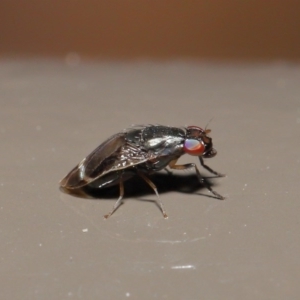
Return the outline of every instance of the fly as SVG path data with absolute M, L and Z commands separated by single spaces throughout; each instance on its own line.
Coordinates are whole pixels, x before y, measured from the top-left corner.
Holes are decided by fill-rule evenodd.
M 178 170 L 194 169 L 199 181 L 218 199 L 224 200 L 224 197 L 214 191 L 208 183 L 201 175 L 198 168 L 195 163 L 181 164 L 177 164 L 178 159 L 184 154 L 187 154 L 198 157 L 201 165 L 211 173 L 219 177 L 224 176 L 204 164 L 204 158 L 210 158 L 215 156 L 217 152 L 213 147 L 212 138 L 208 136 L 210 130 L 195 126 L 181 127 L 181 128 L 158 125 L 143 125 L 139 126 L 134 126 L 112 136 L 105 141 L 86 157 L 60 181 L 61 188 L 70 192 L 75 191 L 81 191 L 84 187 L 103 188 L 118 185 L 120 192 L 118 199 L 109 213 L 104 216 L 106 219 L 112 215 L 121 203 L 124 195 L 124 182 L 134 176 L 138 175 L 153 189 L 157 196 L 159 206 L 165 219 L 167 215 L 155 185 L 148 177 L 148 175 L 166 168 Z

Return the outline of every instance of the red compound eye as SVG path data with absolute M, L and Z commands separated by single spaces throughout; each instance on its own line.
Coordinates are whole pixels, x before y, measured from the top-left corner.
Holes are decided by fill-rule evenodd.
M 185 153 L 195 156 L 198 156 L 202 155 L 205 149 L 205 147 L 203 143 L 197 140 L 193 139 L 186 139 L 184 143 L 184 149 Z

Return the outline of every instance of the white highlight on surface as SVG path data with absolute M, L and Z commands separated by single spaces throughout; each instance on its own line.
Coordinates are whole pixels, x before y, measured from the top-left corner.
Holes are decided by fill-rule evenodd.
M 185 269 L 196 269 L 196 267 L 192 265 L 180 265 L 178 266 L 174 266 L 170 268 L 173 269 L 178 270 Z
M 84 228 L 86 229 L 82 229 L 82 232 L 88 232 L 88 228 Z
M 181 243 L 194 242 L 205 239 L 207 238 L 204 236 L 202 237 L 191 239 L 175 240 L 157 240 L 158 243 L 165 243 L 176 244 Z
M 124 295 L 126 295 L 126 297 L 130 297 L 130 293 L 128 292 Z

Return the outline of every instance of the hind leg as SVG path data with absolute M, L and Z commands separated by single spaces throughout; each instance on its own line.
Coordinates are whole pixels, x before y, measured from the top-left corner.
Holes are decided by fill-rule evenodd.
M 141 172 L 137 172 L 138 175 L 142 178 L 143 178 L 146 183 L 153 189 L 156 194 L 158 199 L 158 203 L 161 210 L 163 214 L 164 218 L 168 218 L 168 217 L 165 211 L 163 203 L 159 196 L 157 189 L 157 188 L 153 182 L 147 177 L 142 173 Z
M 115 203 L 112 210 L 107 214 L 103 217 L 106 219 L 110 217 L 116 210 L 120 205 L 122 201 L 124 194 L 124 185 L 122 177 L 120 179 L 119 186 L 120 190 L 120 194 L 118 199 Z

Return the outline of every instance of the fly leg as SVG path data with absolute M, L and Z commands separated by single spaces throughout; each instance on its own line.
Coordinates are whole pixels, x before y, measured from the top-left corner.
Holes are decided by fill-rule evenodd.
M 204 165 L 204 161 L 202 157 L 200 156 L 199 155 L 199 159 L 202 167 L 209 171 L 209 172 L 218 176 L 219 177 L 223 177 L 226 175 L 217 172 L 212 169 L 205 164 Z
M 201 184 L 202 184 L 217 198 L 221 200 L 225 199 L 225 198 L 213 190 L 211 187 L 205 180 L 201 175 L 198 168 L 197 167 L 194 163 L 185 164 L 181 165 L 176 165 L 177 159 L 175 159 L 169 163 L 169 167 L 172 169 L 182 170 L 186 170 L 192 168 L 194 168 L 196 172 L 196 174 Z
M 163 169 L 169 174 L 167 175 L 172 175 L 172 173 L 169 169 L 165 168 Z
M 144 179 L 146 183 L 148 183 L 149 186 L 153 189 L 156 194 L 158 199 L 158 203 L 163 214 L 164 218 L 168 218 L 168 217 L 165 211 L 164 206 L 161 199 L 160 198 L 156 187 L 154 183 L 147 177 L 142 173 L 141 172 L 137 172 L 138 175 Z
M 120 178 L 119 186 L 120 190 L 120 195 L 118 199 L 114 205 L 112 210 L 107 214 L 103 217 L 106 219 L 110 217 L 115 211 L 118 208 L 122 201 L 124 194 L 124 184 L 122 179 L 122 175 Z

